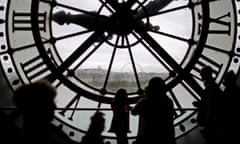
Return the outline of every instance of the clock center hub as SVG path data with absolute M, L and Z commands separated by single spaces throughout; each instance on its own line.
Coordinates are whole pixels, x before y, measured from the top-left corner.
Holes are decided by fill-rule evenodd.
M 126 35 L 132 32 L 133 28 L 133 22 L 134 18 L 133 16 L 134 12 L 133 11 L 128 9 L 124 3 L 120 5 L 119 8 L 116 13 L 115 13 L 111 16 L 114 17 L 113 23 L 111 27 L 110 26 L 110 30 L 117 34 L 122 35 Z

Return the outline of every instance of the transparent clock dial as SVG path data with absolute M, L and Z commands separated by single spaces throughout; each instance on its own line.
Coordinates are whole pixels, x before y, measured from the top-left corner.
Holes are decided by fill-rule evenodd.
M 53 5 L 49 5 L 49 35 L 45 35 L 40 31 L 42 42 L 50 42 L 50 46 L 46 44 L 37 48 L 45 53 L 50 50 L 51 54 L 46 56 L 50 58 L 50 62 L 54 61 L 54 67 L 51 71 L 59 71 L 66 79 L 58 79 L 64 85 L 59 87 L 59 94 L 57 102 L 59 108 L 78 108 L 78 110 L 65 110 L 61 113 L 56 114 L 58 118 L 76 128 L 86 131 L 85 125 L 88 125 L 88 119 L 92 113 L 83 110 L 84 108 L 105 109 L 106 116 L 108 120 L 106 130 L 103 135 L 114 137 L 114 135 L 108 131 L 112 114 L 110 110 L 109 100 L 113 97 L 117 89 L 124 88 L 128 91 L 131 104 L 134 104 L 138 98 L 140 93 L 145 87 L 148 81 L 151 77 L 158 76 L 164 78 L 171 89 L 168 93 L 175 103 L 176 112 L 175 117 L 175 122 L 176 126 L 181 124 L 195 113 L 195 109 L 191 102 L 199 99 L 198 95 L 194 93 L 187 82 L 181 84 L 182 75 L 187 67 L 193 56 L 196 49 L 201 50 L 197 43 L 202 35 L 197 24 L 203 24 L 203 20 L 198 17 L 199 13 L 203 18 L 202 5 L 200 2 L 178 1 L 169 1 L 168 3 L 161 1 L 137 1 L 132 3 L 127 1 L 116 1 L 112 3 L 105 1 L 93 1 L 85 2 L 77 1 L 57 1 Z M 137 117 L 131 116 L 131 133 L 129 133 L 130 139 L 135 137 L 137 133 Z M 41 13 L 41 7 L 52 3 L 49 1 L 40 1 L 39 6 Z M 175 96 L 178 91 L 185 95 L 184 98 Z M 177 133 L 176 137 L 180 136 L 182 132 Z M 194 127 L 195 122 L 189 128 Z M 73 91 L 72 95 L 67 94 Z M 55 73 L 59 76 L 59 72 Z M 179 86 L 176 82 L 180 82 Z

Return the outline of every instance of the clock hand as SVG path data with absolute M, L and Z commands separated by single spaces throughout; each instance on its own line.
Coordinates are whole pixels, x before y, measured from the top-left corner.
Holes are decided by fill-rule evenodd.
M 154 0 L 150 2 L 145 6 L 146 7 L 140 9 L 137 13 L 135 17 L 138 18 L 143 18 L 147 16 L 149 16 L 156 13 L 160 10 L 162 9 L 172 2 L 174 0 Z
M 74 24 L 82 26 L 90 30 L 95 30 L 99 27 L 97 26 L 102 26 L 103 22 L 104 24 L 108 18 L 108 17 L 103 15 L 99 15 L 95 12 L 89 12 L 93 15 L 87 14 L 74 14 L 76 15 L 69 13 L 64 12 L 66 11 L 61 11 L 54 13 L 52 17 L 53 20 L 60 25 L 73 23 Z
M 100 15 L 96 12 L 90 12 L 90 14 L 75 14 L 67 13 L 63 11 L 61 11 L 54 13 L 52 16 L 53 21 L 54 21 L 60 25 L 73 23 L 74 24 L 79 25 L 88 29 L 89 30 L 94 30 L 94 31 L 102 26 L 106 21 L 109 17 L 104 15 Z M 138 18 L 142 18 L 155 13 L 169 4 L 173 0 L 156 0 L 149 2 L 145 7 L 145 8 L 140 9 L 134 17 L 138 19 Z M 160 29 L 159 28 L 159 26 L 154 26 L 151 24 L 145 23 L 140 20 L 138 20 L 139 22 L 140 23 L 146 27 L 147 25 L 147 29 L 156 30 Z M 108 32 L 110 34 L 115 33 L 113 32 L 117 30 L 113 30 L 109 29 Z M 111 37 L 107 38 L 110 39 L 111 39 Z M 107 37 L 105 36 L 103 35 L 103 37 Z
M 150 2 L 145 6 L 146 7 L 140 9 L 135 16 L 135 18 L 139 19 L 150 16 L 153 14 L 157 13 L 160 10 L 165 7 L 173 1 L 174 0 L 154 0 Z M 148 27 L 149 29 L 154 30 L 158 30 L 161 28 L 158 26 L 153 26 L 151 23 Z
M 89 12 L 92 14 L 75 14 L 67 13 L 64 11 L 60 11 L 53 14 L 52 19 L 54 21 L 60 25 L 67 24 L 74 24 L 79 25 L 88 29 L 89 30 L 95 31 L 96 30 L 101 26 L 107 21 L 108 17 L 103 15 L 99 15 L 95 12 Z M 98 42 L 102 40 L 104 38 L 108 36 L 103 35 L 102 37 L 97 40 Z M 111 39 L 113 37 L 109 36 L 108 37 L 108 39 Z
M 100 15 L 96 12 L 89 12 L 89 14 L 75 14 L 67 13 L 64 11 L 60 11 L 55 13 L 52 15 L 52 20 L 59 24 L 60 25 L 73 23 L 74 24 L 79 25 L 88 29 L 94 31 L 102 26 L 106 21 L 109 17 L 104 15 Z M 150 23 L 145 23 L 139 18 L 143 18 L 156 13 L 161 9 L 168 5 L 173 0 L 153 0 L 146 5 L 145 8 L 140 9 L 134 17 L 138 19 L 139 23 L 146 28 L 152 30 L 159 30 L 159 26 L 154 26 Z M 117 31 L 118 30 L 111 28 L 107 30 L 107 35 L 111 35 Z M 101 41 L 102 39 L 106 37 L 106 35 L 104 34 L 96 41 Z M 112 38 L 112 36 L 108 36 L 108 40 Z

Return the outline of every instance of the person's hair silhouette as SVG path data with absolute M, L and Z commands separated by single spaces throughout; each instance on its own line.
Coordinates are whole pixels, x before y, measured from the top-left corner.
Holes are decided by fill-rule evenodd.
M 166 87 L 165 83 L 163 79 L 159 77 L 153 77 L 149 82 L 147 87 L 146 90 L 146 95 L 140 99 L 132 109 L 132 114 L 135 115 L 139 115 L 139 122 L 138 135 L 136 140 L 136 144 L 162 143 L 167 144 L 174 144 L 176 143 L 175 139 L 174 118 L 174 106 L 172 101 L 166 94 Z
M 19 110 L 21 111 L 23 119 L 23 135 L 24 143 L 30 144 L 35 143 L 50 143 L 55 144 L 74 143 L 66 134 L 59 129 L 58 129 L 50 123 L 53 120 L 54 116 L 54 111 L 56 107 L 54 99 L 55 99 L 57 93 L 55 88 L 47 81 L 43 80 L 32 83 L 23 85 L 16 90 L 13 97 L 13 100 Z
M 128 142 L 127 133 L 130 132 L 129 127 L 129 113 L 130 107 L 128 103 L 127 91 L 124 89 L 119 89 L 116 94 L 111 105 L 112 107 L 113 114 L 111 126 L 109 131 L 115 133 L 117 138 L 117 144 L 128 144 Z
M 15 92 L 14 97 L 14 101 L 16 105 L 21 111 L 23 113 L 23 117 L 25 121 L 23 126 L 27 126 L 33 122 L 34 123 L 39 122 L 43 123 L 47 123 L 51 122 L 54 117 L 54 111 L 56 107 L 55 104 L 54 100 L 56 95 L 56 91 L 54 87 L 48 82 L 44 80 L 33 83 L 24 85 L 18 88 Z M 36 119 L 33 121 L 31 120 Z

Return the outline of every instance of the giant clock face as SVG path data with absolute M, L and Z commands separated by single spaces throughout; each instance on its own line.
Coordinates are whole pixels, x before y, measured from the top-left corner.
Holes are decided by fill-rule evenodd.
M 127 89 L 130 103 L 134 106 L 150 78 L 157 75 L 164 79 L 168 87 L 168 96 L 173 100 L 175 108 L 175 124 L 176 138 L 180 137 L 194 129 L 197 125 L 195 120 L 196 114 L 196 109 L 191 102 L 200 100 L 200 95 L 203 85 L 198 71 L 205 65 L 210 65 L 214 70 L 214 74 L 217 83 L 221 86 L 224 74 L 230 70 L 238 71 L 240 60 L 238 20 L 239 16 L 239 0 L 233 0 L 105 0 L 87 0 L 0 0 L 0 58 L 1 66 L 12 91 L 25 83 L 30 83 L 44 78 L 49 80 L 57 89 L 58 93 L 56 100 L 57 108 L 53 124 L 60 127 L 74 140 L 80 141 L 87 130 L 90 117 L 96 110 L 104 112 L 107 124 L 103 134 L 107 141 L 115 142 L 115 135 L 108 132 L 112 115 L 110 103 L 117 89 L 122 88 Z M 130 125 L 131 131 L 128 135 L 130 141 L 134 141 L 137 131 L 138 117 L 130 116 Z

